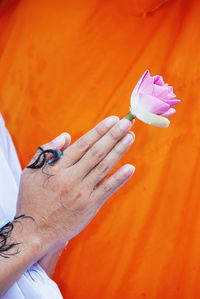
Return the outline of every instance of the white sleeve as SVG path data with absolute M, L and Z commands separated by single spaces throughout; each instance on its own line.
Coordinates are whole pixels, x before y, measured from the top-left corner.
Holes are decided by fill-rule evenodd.
M 19 162 L 18 158 L 13 142 L 9 133 L 6 127 L 2 116 L 0 112 L 0 148 L 1 148 L 5 158 L 17 184 L 18 186 L 19 184 L 21 173 L 21 166 Z
M 4 121 L 0 113 L 0 228 L 9 222 L 13 220 L 16 213 L 16 207 L 19 184 L 20 177 L 21 173 L 21 169 L 17 155 L 12 141 L 10 135 L 5 127 Z M 61 299 L 62 297 L 58 287 L 54 281 L 50 279 L 46 273 L 38 263 L 35 263 L 25 272 L 1 298 L 4 299 Z
M 9 134 L 6 128 L 5 129 L 4 120 L 0 114 L 0 227 L 4 226 L 4 225 L 10 221 L 12 221 L 16 213 L 16 207 L 18 191 L 18 187 L 21 173 L 21 169 L 15 149 L 13 143 Z

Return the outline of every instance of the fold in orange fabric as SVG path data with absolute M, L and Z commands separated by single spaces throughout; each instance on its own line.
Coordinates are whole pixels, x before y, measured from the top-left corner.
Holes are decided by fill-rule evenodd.
M 187 299 L 200 298 L 200 237 L 200 186 L 200 159 L 199 80 L 200 58 L 200 29 L 199 18 L 200 4 L 199 0 L 153 1 L 142 1 L 142 7 L 136 1 L 92 0 L 57 1 L 49 0 L 40 1 L 22 0 L 12 2 L 0 12 L 0 108 L 13 138 L 23 167 L 28 163 L 37 146 L 43 144 L 63 131 L 70 132 L 73 142 L 104 118 L 110 115 L 124 116 L 129 112 L 130 96 L 135 84 L 145 70 L 149 69 L 152 75 L 161 74 L 165 81 L 174 87 L 174 92 L 182 101 L 177 107 L 177 113 L 170 117 L 171 125 L 167 129 L 151 127 L 136 120 L 133 129 L 136 135 L 135 143 L 113 171 L 128 162 L 136 166 L 135 174 L 128 183 L 109 199 L 89 225 L 76 237 L 71 240 L 61 257 L 54 277 L 65 298 L 137 299 L 141 298 L 160 299 Z

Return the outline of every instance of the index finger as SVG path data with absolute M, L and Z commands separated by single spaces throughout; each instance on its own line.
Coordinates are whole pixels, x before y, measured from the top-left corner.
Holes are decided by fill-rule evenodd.
M 108 132 L 110 128 L 111 128 L 119 121 L 119 117 L 117 116 L 110 116 L 102 121 L 98 124 L 92 129 L 82 136 L 64 151 L 64 155 L 63 158 L 65 166 L 65 167 L 69 167 L 76 163 L 98 140 Z

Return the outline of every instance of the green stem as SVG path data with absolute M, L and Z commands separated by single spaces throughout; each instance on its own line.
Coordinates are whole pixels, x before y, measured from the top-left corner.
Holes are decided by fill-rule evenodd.
M 137 117 L 130 112 L 123 118 L 127 119 L 131 120 L 130 121 L 136 118 Z

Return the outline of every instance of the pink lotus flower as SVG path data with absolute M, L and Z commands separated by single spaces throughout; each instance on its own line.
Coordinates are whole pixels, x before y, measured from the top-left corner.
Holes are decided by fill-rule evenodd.
M 173 88 L 163 81 L 162 77 L 158 75 L 151 77 L 147 69 L 136 85 L 132 93 L 131 98 L 131 104 L 130 111 L 133 116 L 148 124 L 155 126 L 162 127 L 169 127 L 170 121 L 165 117 L 168 117 L 176 112 L 173 106 L 180 102 L 180 100 L 176 99 L 175 100 L 176 96 L 173 92 Z

